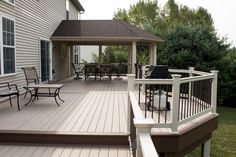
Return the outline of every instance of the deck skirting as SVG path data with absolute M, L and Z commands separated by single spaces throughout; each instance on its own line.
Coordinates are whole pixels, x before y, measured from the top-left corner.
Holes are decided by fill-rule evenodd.
M 129 145 L 128 140 L 128 134 L 118 133 L 77 133 L 67 132 L 39 131 L 19 131 L 5 130 L 1 130 L 0 133 L 0 142 L 3 143 L 31 143 L 62 144 L 72 144 L 93 145 L 122 145 L 127 146 Z

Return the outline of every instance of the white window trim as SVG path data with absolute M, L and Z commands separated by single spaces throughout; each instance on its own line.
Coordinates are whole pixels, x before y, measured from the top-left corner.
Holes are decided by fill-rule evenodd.
M 1 35 L 0 42 L 0 50 L 1 68 L 0 76 L 2 77 L 15 75 L 17 74 L 16 63 L 16 25 L 15 18 L 11 16 L 4 13 L 4 15 L 1 11 L 0 14 L 0 37 Z M 3 56 L 3 47 L 5 47 L 14 48 L 15 52 L 14 51 L 15 55 L 15 71 L 14 73 L 10 73 L 6 74 L 4 73 Z M 14 21 L 14 46 L 4 45 L 3 44 L 3 36 L 2 19 L 4 18 Z
M 39 72 L 40 78 L 40 83 L 42 81 L 41 78 L 41 72 L 42 74 L 41 69 L 41 40 L 49 42 L 49 65 L 50 63 L 49 68 L 50 66 L 49 72 L 49 76 L 50 80 L 53 79 L 52 76 L 53 78 L 52 73 L 52 43 L 50 39 L 39 37 L 38 45 L 39 47 L 39 68 L 40 74 Z
M 1 0 L 4 2 L 12 6 L 15 6 L 16 0 L 14 0 L 14 3 L 10 2 L 8 1 L 10 0 Z

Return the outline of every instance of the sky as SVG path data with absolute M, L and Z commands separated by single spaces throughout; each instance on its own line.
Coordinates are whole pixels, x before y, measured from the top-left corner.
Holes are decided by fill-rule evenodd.
M 176 0 L 176 3 L 189 6 L 191 8 L 197 8 L 200 6 L 208 10 L 209 13 L 211 14 L 214 21 L 214 24 L 218 34 L 222 37 L 224 37 L 228 38 L 228 42 L 232 44 L 234 46 L 236 46 L 236 20 L 234 16 L 236 15 L 236 1 L 234 0 Z M 81 19 L 112 19 L 113 16 L 115 11 L 119 8 L 129 9 L 129 6 L 139 1 L 140 0 L 80 0 L 81 3 L 85 9 L 85 12 L 82 14 Z M 158 0 L 158 5 L 163 6 L 167 1 L 168 0 Z

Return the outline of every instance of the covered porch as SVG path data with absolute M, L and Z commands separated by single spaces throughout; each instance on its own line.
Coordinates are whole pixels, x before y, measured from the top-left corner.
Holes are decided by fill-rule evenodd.
M 128 68 L 128 73 L 135 73 L 135 65 L 137 62 L 137 46 L 144 46 L 148 47 L 149 55 L 149 64 L 156 65 L 157 44 L 164 41 L 160 37 L 144 31 L 136 27 L 124 22 L 115 20 L 63 20 L 51 37 L 51 40 L 54 48 L 53 51 L 53 55 L 56 55 L 53 58 L 53 64 L 52 68 L 56 71 L 56 79 L 64 79 L 62 75 L 57 74 L 61 69 L 68 71 L 68 76 L 73 74 L 71 63 L 74 62 L 80 62 L 80 60 L 74 60 L 73 58 L 74 48 L 80 46 L 87 46 L 91 45 L 95 46 L 99 46 L 99 59 L 98 64 L 103 64 L 102 54 L 102 50 L 104 46 L 123 46 L 127 47 L 127 52 L 128 56 L 127 60 Z M 61 53 L 62 49 L 65 45 L 66 49 L 65 57 L 67 59 L 62 62 L 57 55 Z M 64 69 L 65 65 L 68 68 Z M 75 51 L 79 51 L 79 47 L 78 49 Z

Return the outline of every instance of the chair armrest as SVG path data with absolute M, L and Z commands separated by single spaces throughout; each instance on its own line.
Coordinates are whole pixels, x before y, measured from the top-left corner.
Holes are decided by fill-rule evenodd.
M 0 82 L 0 84 L 4 85 L 5 83 L 8 87 L 10 85 L 9 82 Z
M 9 89 L 11 89 L 11 87 L 14 87 L 17 92 L 19 92 L 18 88 L 16 84 L 11 84 L 10 86 L 9 84 Z
M 0 84 L 0 88 L 3 88 L 8 87 L 10 90 L 10 86 L 9 82 L 1 82 Z

